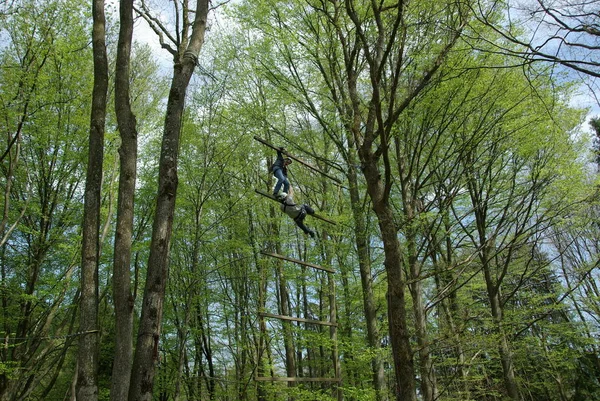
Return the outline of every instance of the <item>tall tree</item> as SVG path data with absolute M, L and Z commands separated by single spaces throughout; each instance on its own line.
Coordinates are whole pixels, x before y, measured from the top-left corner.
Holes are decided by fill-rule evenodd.
M 129 83 L 130 79 L 130 63 L 133 32 L 133 0 L 121 0 L 120 5 L 120 26 L 115 73 L 115 109 L 121 140 L 119 151 L 120 169 L 116 228 L 114 248 L 113 287 L 115 314 L 115 355 L 113 366 L 111 389 L 111 400 L 122 400 L 126 399 L 129 389 L 133 351 L 133 295 L 131 289 L 131 277 L 130 270 L 133 233 L 134 199 L 136 180 L 137 148 L 137 137 L 136 120 L 131 108 Z
M 0 256 L 2 288 L 1 300 L 3 340 L 7 346 L 0 354 L 2 365 L 6 367 L 0 376 L 0 398 L 9 399 L 46 396 L 51 389 L 71 356 L 65 347 L 70 347 L 76 338 L 72 337 L 60 344 L 48 340 L 48 336 L 64 335 L 74 331 L 76 304 L 78 297 L 70 280 L 81 260 L 80 247 L 63 248 L 65 241 L 72 244 L 81 241 L 78 234 L 82 223 L 79 197 L 82 192 L 85 132 L 90 130 L 89 101 L 91 97 L 91 65 L 86 46 L 89 41 L 87 20 L 77 20 L 68 25 L 68 10 L 76 14 L 83 12 L 80 5 L 65 1 L 44 2 L 20 1 L 14 3 L 20 12 L 2 16 L 2 34 L 7 43 L 1 51 L 0 110 L 2 131 L 6 139 L 2 168 L 3 175 L 7 179 L 2 180 L 3 228 Z
M 506 306 L 526 277 L 535 273 L 534 267 L 542 265 L 536 252 L 525 253 L 523 249 L 540 247 L 539 241 L 549 224 L 562 212 L 557 204 L 550 208 L 543 201 L 549 197 L 552 187 L 559 180 L 552 171 L 568 170 L 562 163 L 564 148 L 564 130 L 559 126 L 548 126 L 543 114 L 529 111 L 544 110 L 544 104 L 554 104 L 547 97 L 550 92 L 543 81 L 535 83 L 539 90 L 535 92 L 526 91 L 527 83 L 516 79 L 517 73 L 498 73 L 503 77 L 502 82 L 513 82 L 513 87 L 493 86 L 485 96 L 479 99 L 480 111 L 463 120 L 463 124 L 472 125 L 468 139 L 471 143 L 460 160 L 473 212 L 473 222 L 462 221 L 461 225 L 477 253 L 485 285 L 492 322 L 491 332 L 497 340 L 505 392 L 510 399 L 518 400 L 523 397 L 518 384 L 518 376 L 510 333 L 506 320 Z M 539 124 L 543 127 L 545 141 L 552 151 L 545 151 L 531 143 L 531 131 Z M 521 264 L 527 266 L 516 286 L 507 291 L 506 282 Z M 555 101 L 562 124 L 574 124 L 573 118 L 561 108 L 560 101 Z M 494 97 L 488 98 L 495 91 L 499 91 Z M 517 92 L 511 93 L 513 88 L 517 88 Z
M 79 341 L 78 358 L 77 391 L 77 400 L 98 400 L 98 387 L 97 378 L 99 347 L 98 308 L 98 278 L 99 256 L 99 239 L 102 172 L 104 149 L 104 139 L 108 85 L 108 65 L 105 38 L 106 32 L 105 25 L 104 0 L 94 0 L 92 10 L 93 20 L 92 41 L 94 60 L 94 85 L 92 97 L 88 159 L 84 205 L 81 277 L 80 322 L 81 337 Z
M 419 74 L 404 76 L 405 51 L 412 50 L 410 19 L 416 17 L 408 3 L 400 2 L 394 5 L 372 3 L 365 8 L 354 2 L 347 1 L 334 15 L 344 12 L 349 20 L 335 20 L 338 37 L 343 46 L 345 82 L 343 90 L 347 92 L 351 118 L 345 121 L 346 128 L 354 139 L 370 199 L 378 221 L 384 248 L 388 288 L 387 293 L 389 331 L 392 348 L 397 389 L 395 393 L 398 400 L 416 400 L 416 388 L 405 295 L 406 281 L 402 248 L 398 238 L 396 221 L 390 199 L 393 178 L 389 150 L 391 134 L 402 112 L 432 78 L 457 40 L 466 21 L 466 12 L 460 5 L 448 6 L 444 24 L 449 34 L 419 68 Z M 361 87 L 361 77 L 364 73 L 368 78 L 369 91 L 365 98 Z M 434 38 L 429 37 L 422 43 L 417 42 L 421 47 Z M 429 10 L 433 13 L 439 7 L 447 7 L 439 4 Z
M 183 1 L 181 25 L 175 28 L 179 30 L 174 41 L 175 49 L 164 43 L 174 57 L 174 68 L 167 105 L 159 166 L 158 189 L 145 287 L 140 321 L 134 357 L 129 396 L 130 401 L 151 400 L 155 371 L 155 363 L 158 358 L 158 346 L 166 285 L 168 276 L 168 259 L 178 181 L 177 174 L 180 135 L 187 88 L 197 62 L 199 53 L 203 45 L 209 8 L 209 0 L 197 0 L 194 14 L 187 1 Z M 143 13 L 153 28 L 162 35 L 166 30 L 147 14 Z M 147 10 L 146 5 L 142 1 L 142 9 Z M 175 2 L 177 11 L 180 4 Z

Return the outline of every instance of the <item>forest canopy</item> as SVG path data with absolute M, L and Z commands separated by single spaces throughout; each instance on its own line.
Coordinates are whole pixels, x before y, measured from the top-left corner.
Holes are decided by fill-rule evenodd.
M 0 120 L 1 136 L 0 181 L 0 400 L 229 400 L 252 401 L 307 400 L 387 401 L 394 400 L 600 400 L 600 242 L 598 183 L 600 123 L 590 110 L 577 102 L 581 88 L 595 89 L 599 2 L 532 1 L 517 10 L 516 4 L 468 0 L 385 1 L 331 0 L 148 1 L 0 0 Z M 310 206 L 303 223 L 316 234 L 313 239 L 282 211 L 271 168 L 279 151 L 293 159 L 286 172 L 294 202 Z M 97 91 L 105 73 L 105 101 Z M 89 210 L 94 190 L 98 208 Z M 530 16 L 517 24 L 509 16 Z

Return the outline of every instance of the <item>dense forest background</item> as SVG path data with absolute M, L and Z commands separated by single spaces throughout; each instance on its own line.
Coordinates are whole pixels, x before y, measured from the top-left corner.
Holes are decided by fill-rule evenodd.
M 103 17 L 86 2 L 71 0 L 1 0 L 0 7 L 0 127 L 2 131 L 0 249 L 0 400 L 124 399 L 186 400 L 562 400 L 600 400 L 600 300 L 598 179 L 600 123 L 574 101 L 581 87 L 595 88 L 599 27 L 598 2 L 534 2 L 508 13 L 510 4 L 480 1 L 409 1 L 265 0 L 224 2 L 140 1 L 132 5 L 134 40 L 127 59 L 124 4 L 92 2 L 106 12 L 107 97 L 100 166 L 90 167 L 90 119 L 100 63 L 91 38 Z M 317 231 L 317 239 L 305 236 L 274 202 L 256 193 L 255 189 L 270 193 L 275 182 L 268 169 L 277 154 L 254 136 L 285 149 L 325 174 L 293 162 L 289 175 L 297 200 L 310 205 L 336 225 L 307 216 L 306 224 Z M 185 56 L 193 60 L 180 127 L 172 128 L 171 104 Z M 121 231 L 121 210 L 127 176 L 132 193 L 130 231 Z M 166 241 L 158 239 L 164 195 L 174 206 Z M 90 188 L 99 191 L 98 222 L 83 223 Z M 191 36 L 197 25 L 201 4 L 207 7 L 206 39 Z M 97 233 L 90 260 L 83 245 L 85 228 Z M 322 266 L 324 271 L 264 255 L 272 253 Z M 163 188 L 163 164 L 172 161 L 175 178 Z M 155 32 L 160 33 L 161 50 L 148 44 Z M 124 173 L 124 160 L 133 161 L 133 173 Z M 167 264 L 155 262 L 162 245 Z M 92 261 L 91 275 L 82 274 L 86 261 Z M 176 142 L 165 141 L 171 131 L 179 135 Z M 152 300 L 158 307 L 141 313 Z M 135 357 L 123 349 L 138 348 Z M 165 287 L 153 293 L 154 283 Z

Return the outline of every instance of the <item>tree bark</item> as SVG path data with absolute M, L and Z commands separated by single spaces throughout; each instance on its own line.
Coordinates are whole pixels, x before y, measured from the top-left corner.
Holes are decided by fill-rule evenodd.
M 362 207 L 358 187 L 357 173 L 354 167 L 356 163 L 352 152 L 348 152 L 349 157 L 348 164 L 352 167 L 348 173 L 350 198 L 355 226 L 355 240 L 357 248 L 358 260 L 361 280 L 363 303 L 367 332 L 367 342 L 374 352 L 374 355 L 371 361 L 371 367 L 373 375 L 373 383 L 376 394 L 376 401 L 387 401 L 388 399 L 383 360 L 379 352 L 381 339 L 377 322 L 377 316 L 375 303 L 373 297 L 373 279 L 371 271 L 371 265 L 365 220 L 365 214 Z
M 92 40 L 94 60 L 94 88 L 93 86 L 88 159 L 84 205 L 82 254 L 81 281 L 80 319 L 80 330 L 82 334 L 79 341 L 78 360 L 78 369 L 76 389 L 78 400 L 94 401 L 98 399 L 98 385 L 97 381 L 99 346 L 98 321 L 98 283 L 99 241 L 101 190 L 103 155 L 104 151 L 103 147 L 106 111 L 106 101 L 108 89 L 108 65 L 105 41 L 105 27 L 104 0 L 94 0 L 92 12 L 93 16 L 93 25 Z
M 133 29 L 133 0 L 120 0 L 120 28 L 117 52 L 115 80 L 115 109 L 121 140 L 121 145 L 119 150 L 120 162 L 119 191 L 118 197 L 116 231 L 115 236 L 113 270 L 113 292 L 115 308 L 115 357 L 113 363 L 110 398 L 116 401 L 126 399 L 129 389 L 133 351 L 133 313 L 134 301 L 131 289 L 131 276 L 130 271 L 133 230 L 134 200 L 136 177 L 137 149 L 137 140 L 136 119 L 131 110 L 129 85 L 130 77 L 129 70 Z
M 409 334 L 405 297 L 406 283 L 401 248 L 398 238 L 397 229 L 392 208 L 388 202 L 381 176 L 377 168 L 375 160 L 368 150 L 362 148 L 363 172 L 367 183 L 367 190 L 373 203 L 373 209 L 378 219 L 384 250 L 384 264 L 387 275 L 388 288 L 387 293 L 389 332 L 395 369 L 396 385 L 395 393 L 398 401 L 416 401 L 416 382 L 414 372 L 413 354 Z
M 477 234 L 477 244 L 480 248 L 479 255 L 483 273 L 493 321 L 493 329 L 498 336 L 499 343 L 498 348 L 502 367 L 504 384 L 508 396 L 511 400 L 518 401 L 522 399 L 516 380 L 515 375 L 513 358 L 503 326 L 503 308 L 501 298 L 501 285 L 504 274 L 495 275 L 493 252 L 497 252 L 494 239 L 496 234 L 491 235 L 487 232 L 491 213 L 488 202 L 490 202 L 483 185 L 476 179 L 478 175 L 472 171 L 478 167 L 474 164 L 475 155 L 468 155 L 466 160 L 469 166 L 469 175 L 467 185 L 474 211 Z M 491 166 L 485 166 L 483 175 L 490 175 Z M 496 220 L 494 224 L 500 227 L 508 223 Z
M 176 59 L 167 106 L 159 166 L 158 189 L 155 213 L 141 316 L 134 358 L 129 395 L 129 401 L 151 401 L 155 371 L 155 363 L 158 358 L 158 345 L 166 284 L 168 277 L 168 259 L 178 181 L 177 174 L 177 165 L 179 153 L 179 145 L 186 91 L 197 61 L 198 55 L 203 44 L 208 12 L 208 0 L 197 0 L 195 17 L 192 34 L 187 49 L 180 49 Z
M 492 275 L 490 269 L 489 263 L 485 262 L 483 267 L 487 290 L 494 324 L 494 328 L 499 338 L 498 350 L 503 371 L 503 377 L 506 390 L 510 399 L 517 401 L 522 399 L 517 384 L 515 376 L 513 357 L 503 326 L 503 312 L 501 303 L 499 287 L 493 283 Z M 485 250 L 482 253 L 487 254 Z
M 412 169 L 407 166 L 406 158 L 402 153 L 397 137 L 395 141 L 402 202 L 405 222 L 403 230 L 405 238 L 405 244 L 410 282 L 409 287 L 411 294 L 416 338 L 418 346 L 419 366 L 421 379 L 420 386 L 423 401 L 432 401 L 437 399 L 437 382 L 433 362 L 431 358 L 427 330 L 427 323 L 426 312 L 423 299 L 421 268 L 417 243 L 419 235 L 424 235 L 419 225 L 418 216 L 423 206 L 419 199 L 415 188 L 422 186 L 423 182 L 412 182 L 414 178 L 409 175 Z
M 282 321 L 284 346 L 285 350 L 285 360 L 286 370 L 288 377 L 296 377 L 296 365 L 292 331 L 292 323 L 288 321 Z M 287 289 L 287 281 L 284 274 L 283 267 L 283 262 L 279 260 L 280 261 L 276 261 L 277 265 L 277 271 L 279 291 L 280 314 L 286 316 L 291 316 L 291 312 L 289 304 L 289 295 Z M 290 387 L 294 386 L 293 382 L 289 382 Z M 279 249 L 277 253 L 281 253 Z

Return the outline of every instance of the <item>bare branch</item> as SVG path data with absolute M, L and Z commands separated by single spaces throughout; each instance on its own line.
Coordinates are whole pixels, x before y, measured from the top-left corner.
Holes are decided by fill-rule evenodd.
M 537 0 L 537 8 L 530 10 L 519 10 L 510 7 L 506 10 L 508 25 L 504 26 L 489 18 L 489 9 L 480 2 L 475 13 L 477 20 L 489 27 L 498 35 L 500 40 L 491 40 L 480 35 L 471 38 L 498 50 L 474 46 L 477 50 L 494 52 L 527 60 L 529 62 L 548 62 L 562 65 L 575 71 L 583 73 L 592 77 L 600 77 L 600 64 L 596 58 L 590 57 L 589 53 L 600 50 L 597 39 L 600 34 L 600 30 L 597 25 L 598 15 L 597 9 L 600 4 L 598 0 L 573 4 L 566 0 L 553 3 L 552 7 L 548 6 L 545 0 Z M 532 19 L 512 20 L 511 12 L 515 11 L 527 12 L 530 17 L 538 20 L 534 28 Z M 525 30 L 529 25 L 531 34 L 530 38 L 523 38 L 524 34 L 516 34 L 512 28 L 516 26 Z M 510 46 L 507 42 L 515 46 Z
M 150 27 L 157 35 L 159 39 L 159 42 L 162 48 L 165 49 L 174 56 L 176 56 L 177 52 L 170 44 L 165 41 L 165 36 L 177 47 L 178 43 L 177 39 L 173 37 L 166 27 L 162 23 L 159 19 L 153 16 L 143 0 L 141 9 L 134 6 L 135 12 L 147 22 Z

